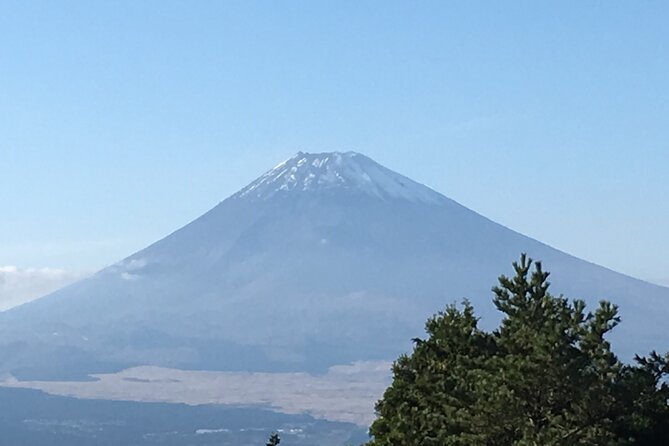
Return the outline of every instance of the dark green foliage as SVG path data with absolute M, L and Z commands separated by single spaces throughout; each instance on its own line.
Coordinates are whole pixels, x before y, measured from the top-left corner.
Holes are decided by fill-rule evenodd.
M 426 323 L 427 340 L 416 339 L 413 354 L 399 357 L 393 366 L 394 381 L 377 405 L 377 419 L 369 430 L 373 437 L 370 446 L 517 446 L 630 445 L 657 446 L 666 444 L 669 433 L 669 389 L 664 381 L 669 371 L 669 357 L 653 353 L 647 358 L 637 357 L 636 366 L 622 364 L 611 351 L 605 335 L 619 323 L 616 306 L 603 301 L 594 312 L 586 312 L 584 301 L 552 296 L 549 292 L 548 273 L 523 255 L 518 263 L 514 263 L 515 274 L 513 278 L 502 276 L 493 291 L 495 305 L 504 315 L 501 326 L 492 334 L 479 330 L 472 306 L 465 300 L 461 309 L 451 305 Z
M 280 439 L 277 433 L 272 433 L 266 445 L 267 446 L 275 446 L 279 445 L 280 441 Z

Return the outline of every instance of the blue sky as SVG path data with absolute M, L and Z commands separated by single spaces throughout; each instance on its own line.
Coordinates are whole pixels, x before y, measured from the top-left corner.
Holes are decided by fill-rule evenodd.
M 499 222 L 577 256 L 647 280 L 669 284 L 669 124 L 669 2 L 587 2 L 307 1 L 217 1 L 180 2 L 4 1 L 0 8 L 0 266 L 87 271 L 114 262 L 192 220 L 266 170 L 298 151 L 357 150 Z

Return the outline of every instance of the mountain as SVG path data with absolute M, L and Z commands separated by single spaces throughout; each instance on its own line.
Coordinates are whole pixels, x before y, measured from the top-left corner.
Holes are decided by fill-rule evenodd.
M 613 334 L 614 344 L 625 360 L 654 348 L 667 350 L 669 334 L 664 327 L 669 317 L 669 290 L 615 272 L 564 253 L 493 222 L 429 188 L 385 168 L 359 153 L 299 153 L 271 170 L 194 221 L 161 240 L 90 277 L 36 301 L 0 314 L 0 369 L 24 379 L 82 377 L 91 372 L 109 372 L 136 365 L 157 365 L 198 370 L 293 371 L 320 372 L 333 365 L 361 360 L 392 359 L 410 347 L 410 339 L 421 335 L 425 319 L 449 303 L 469 297 L 488 328 L 499 318 L 492 304 L 490 290 L 500 273 L 511 273 L 510 264 L 523 252 L 543 261 L 553 280 L 553 292 L 584 299 L 591 305 L 604 298 L 619 304 L 623 323 Z

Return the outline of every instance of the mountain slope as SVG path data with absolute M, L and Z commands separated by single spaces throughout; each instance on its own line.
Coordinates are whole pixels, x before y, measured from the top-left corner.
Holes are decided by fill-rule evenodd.
M 614 335 L 623 357 L 652 348 L 667 349 L 669 336 L 662 327 L 669 314 L 669 290 L 633 279 L 566 254 L 495 223 L 428 188 L 383 167 L 363 155 L 351 153 L 299 154 L 273 169 L 196 220 L 158 242 L 91 277 L 34 302 L 0 314 L 0 355 L 2 368 L 20 377 L 61 377 L 116 370 L 127 366 L 148 364 L 197 369 L 286 371 L 320 371 L 331 365 L 363 359 L 391 359 L 409 347 L 409 339 L 421 334 L 424 320 L 446 304 L 467 297 L 473 301 L 485 325 L 491 325 L 498 317 L 492 306 L 490 288 L 522 251 L 543 262 L 553 274 L 553 291 L 586 299 L 591 305 L 606 297 L 619 304 L 624 321 Z

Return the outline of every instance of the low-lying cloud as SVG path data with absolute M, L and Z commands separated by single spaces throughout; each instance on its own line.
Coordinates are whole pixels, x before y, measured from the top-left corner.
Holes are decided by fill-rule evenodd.
M 45 295 L 89 275 L 91 271 L 71 271 L 55 268 L 19 268 L 15 266 L 0 266 L 0 312 L 13 307 L 30 301 Z

